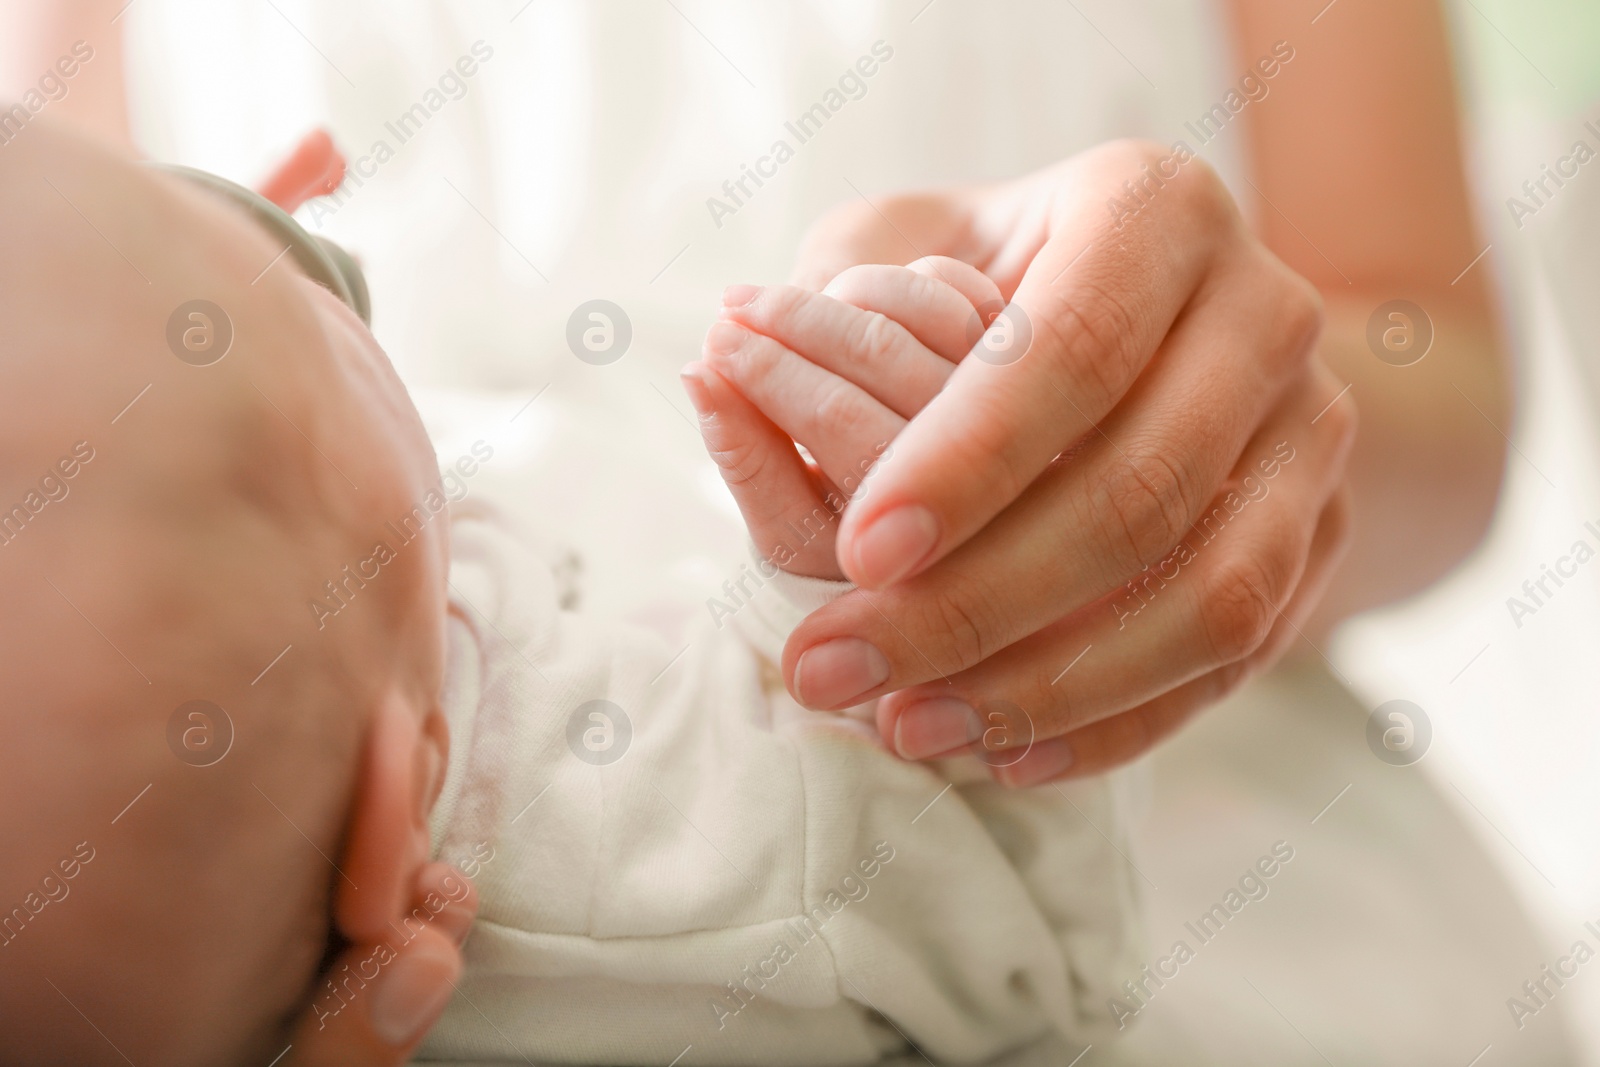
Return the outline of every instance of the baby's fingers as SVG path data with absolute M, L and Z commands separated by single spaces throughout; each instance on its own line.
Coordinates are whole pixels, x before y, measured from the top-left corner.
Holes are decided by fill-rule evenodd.
M 823 293 L 858 308 L 879 313 L 903 325 L 924 346 L 953 364 L 965 357 L 1004 304 L 998 285 L 972 265 L 945 256 L 929 256 L 902 267 L 875 264 L 859 265 L 843 271 L 823 288 Z
M 856 495 L 865 474 L 884 453 L 907 422 L 860 387 L 773 340 L 730 321 L 720 321 L 709 330 L 703 350 L 704 360 L 766 418 L 808 451 L 822 472 L 849 497 Z M 938 357 L 925 353 L 933 362 L 943 362 Z
M 763 289 L 735 286 L 725 292 L 722 317 L 768 339 L 857 387 L 885 407 L 906 419 L 916 414 L 942 389 L 953 370 L 952 362 L 929 350 L 910 327 L 888 316 L 821 294 L 790 286 L 770 286 Z M 890 268 L 925 290 L 924 299 L 934 303 L 915 313 L 920 320 L 942 319 L 960 333 L 973 313 L 960 294 L 935 280 L 920 277 L 898 268 Z M 800 442 L 812 448 L 812 442 L 800 436 Z
M 686 392 L 700 417 L 700 429 L 708 451 L 730 489 L 760 555 L 788 571 L 812 577 L 836 579 L 843 577 L 834 555 L 837 515 L 826 503 L 826 496 L 835 490 L 801 458 L 792 440 L 712 368 L 696 361 L 679 372 Z

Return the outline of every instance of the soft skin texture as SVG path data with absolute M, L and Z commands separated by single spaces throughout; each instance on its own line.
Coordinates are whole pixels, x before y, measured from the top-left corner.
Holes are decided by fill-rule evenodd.
M 904 266 L 863 266 L 846 271 L 820 294 L 793 287 L 729 287 L 720 319 L 708 332 L 701 361 L 685 367 L 680 376 L 701 420 L 702 436 L 742 512 L 758 553 L 792 573 L 835 581 L 847 577 L 837 560 L 838 518 L 847 501 L 862 498 L 873 466 L 891 454 L 894 439 L 943 387 L 981 329 L 979 308 L 997 306 L 999 289 L 976 269 L 953 259 L 935 257 Z M 776 547 L 794 542 L 793 529 L 814 531 L 793 560 L 779 555 Z M 787 346 L 758 331 L 767 323 L 767 333 L 783 333 Z M 813 458 L 803 460 L 794 443 L 802 444 Z
M 1039 741 L 1000 777 L 1013 785 L 1099 772 L 1133 759 L 1304 638 L 1308 656 L 1339 618 L 1420 590 L 1463 558 L 1488 528 L 1503 464 L 1508 391 L 1483 269 L 1464 271 L 1482 249 L 1467 203 L 1446 34 L 1438 5 L 1345 0 L 1306 32 L 1302 16 L 1267 0 L 1234 0 L 1236 54 L 1262 56 L 1292 35 L 1297 53 L 1293 75 L 1245 116 L 1261 232 L 1252 231 L 1221 181 L 1198 159 L 1172 172 L 1170 145 L 1115 141 L 1014 181 L 850 203 L 818 223 L 801 254 L 795 283 L 816 289 L 850 266 L 947 255 L 979 266 L 1033 321 L 1033 348 L 1008 367 L 968 359 L 901 435 L 866 496 L 847 508 L 838 532 L 838 562 L 863 588 L 819 610 L 791 637 L 783 665 L 789 690 L 810 708 L 835 709 L 878 697 L 884 738 L 892 743 L 908 717 L 950 729 L 982 706 L 1001 700 L 1027 710 Z M 1274 484 L 1271 504 L 1248 509 L 1126 626 L 1115 605 L 1283 444 L 1297 457 Z M 1391 368 L 1372 357 L 1362 333 L 1372 308 L 1401 295 L 1429 308 L 1439 335 L 1432 355 L 1412 368 Z M 1105 205 L 1154 171 L 1167 178 L 1120 227 Z M 748 325 L 816 362 L 825 358 L 769 316 Z M 1358 402 L 1366 432 L 1355 438 Z
M 279 251 L 228 205 L 37 121 L 4 151 L 0 196 L 9 253 L 0 264 L 0 464 L 5 501 L 19 500 L 81 440 L 94 457 L 0 552 L 0 671 L 8 693 L 0 752 L 0 899 L 9 910 L 84 841 L 95 851 L 61 900 L 41 910 L 0 952 L 0 1063 L 269 1062 L 309 1020 L 316 971 L 338 939 L 369 945 L 443 874 L 427 862 L 426 813 L 438 789 L 447 744 L 436 704 L 442 666 L 446 521 L 438 517 L 320 630 L 307 603 L 439 482 L 432 452 L 415 412 L 382 352 L 352 313 L 281 261 L 266 271 Z M 178 305 L 201 296 L 225 308 L 236 333 L 230 352 L 208 368 L 181 363 L 166 346 L 167 319 Z M 237 731 L 229 753 L 210 768 L 188 766 L 167 747 L 167 723 L 177 705 L 200 698 L 224 707 Z M 426 970 L 435 989 L 449 984 L 471 895 L 391 967 Z M 347 1013 L 344 1062 L 388 1062 L 415 1034 L 377 1043 L 361 1011 Z M 299 1050 L 316 1060 L 319 1036 Z

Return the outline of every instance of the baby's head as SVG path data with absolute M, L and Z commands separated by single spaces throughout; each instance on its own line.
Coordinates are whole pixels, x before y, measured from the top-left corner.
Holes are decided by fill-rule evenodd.
M 442 671 L 446 530 L 433 453 L 414 409 L 383 353 L 354 315 L 295 270 L 290 257 L 229 203 L 38 123 L 0 151 L 0 685 L 0 1063 L 206 1063 L 273 1058 L 290 1021 L 309 1000 L 335 930 L 369 938 L 403 910 L 403 889 L 427 855 L 426 816 L 442 775 L 445 739 L 437 702 Z M 193 320 L 179 307 L 200 299 L 220 308 Z

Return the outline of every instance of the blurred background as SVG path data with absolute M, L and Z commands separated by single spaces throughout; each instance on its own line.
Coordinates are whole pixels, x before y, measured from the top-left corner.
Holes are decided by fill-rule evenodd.
M 420 396 L 447 457 L 488 436 L 509 470 L 598 472 L 525 503 L 562 521 L 594 571 L 594 606 L 621 614 L 661 590 L 606 586 L 607 558 L 642 554 L 657 563 L 661 584 L 710 592 L 734 569 L 741 538 L 715 474 L 704 461 L 675 370 L 695 354 L 723 284 L 784 280 L 807 222 L 834 204 L 910 186 L 1013 176 L 1113 136 L 1183 137 L 1182 123 L 1222 94 L 1251 57 L 1227 57 L 1212 7 L 1202 2 L 982 3 L 975 0 L 737 5 L 691 0 L 573 3 L 519 0 L 342 0 L 133 0 L 119 20 L 129 35 L 138 142 L 149 154 L 253 181 L 311 126 L 325 125 L 353 159 L 385 140 L 395 153 L 341 203 L 302 210 L 307 227 L 339 240 L 364 260 L 374 295 L 376 333 Z M 1450 0 L 1469 150 L 1486 254 L 1473 268 L 1494 277 L 1517 354 L 1518 407 L 1502 507 L 1491 538 L 1465 568 L 1421 599 L 1347 625 L 1329 653 L 1369 708 L 1398 697 L 1420 704 L 1434 724 L 1433 748 L 1413 772 L 1428 776 L 1510 881 L 1549 946 L 1568 946 L 1600 912 L 1600 560 L 1582 568 L 1535 614 L 1514 620 L 1508 600 L 1600 523 L 1600 447 L 1592 401 L 1600 375 L 1600 162 L 1588 163 L 1534 214 L 1516 218 L 1507 202 L 1581 140 L 1600 150 L 1600 25 L 1595 0 Z M 707 206 L 852 64 L 881 40 L 894 55 L 812 140 L 732 214 L 718 218 Z M 572 310 L 597 297 L 617 303 L 632 321 L 633 343 L 622 361 L 598 368 L 574 359 L 564 339 Z M 403 145 L 388 128 L 480 41 L 478 72 Z M 1561 991 L 1569 1027 L 1589 1059 L 1600 1063 L 1600 969 Z M 1239 190 L 1232 130 L 1205 153 Z M 1306 34 L 1320 1 L 1284 4 Z M 1505 980 L 1508 997 L 1554 950 Z M 1028 114 L 1001 104 L 1022 91 L 1039 102 Z M 1462 1006 L 1476 1017 L 1505 1011 L 1494 1002 Z
M 1515 219 L 1508 198 L 1531 202 L 1521 187 L 1582 142 L 1600 149 L 1600 138 L 1584 124 L 1600 122 L 1600 6 L 1571 0 L 1475 0 L 1452 6 L 1467 115 L 1472 178 L 1490 251 L 1476 269 L 1489 268 L 1497 280 L 1517 355 L 1517 420 L 1498 520 L 1483 549 L 1450 580 L 1409 604 L 1355 621 L 1342 632 L 1333 655 L 1371 706 L 1396 697 L 1414 700 L 1428 712 L 1435 727 L 1435 746 L 1419 767 L 1436 779 L 1522 895 L 1553 945 L 1569 946 L 1600 913 L 1600 674 L 1600 569 L 1584 568 L 1520 626 L 1506 603 L 1581 539 L 1597 544 L 1583 524 L 1600 525 L 1600 471 L 1593 383 L 1600 366 L 1600 184 L 1588 165 L 1533 215 Z M 1589 1062 L 1600 1057 L 1600 983 L 1576 981 L 1560 993 Z

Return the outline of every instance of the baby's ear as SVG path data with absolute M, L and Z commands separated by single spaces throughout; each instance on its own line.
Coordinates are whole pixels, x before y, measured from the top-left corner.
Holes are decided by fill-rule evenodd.
M 442 720 L 434 711 L 423 724 L 415 710 L 397 693 L 389 693 L 374 714 L 365 740 L 345 847 L 339 865 L 345 877 L 338 880 L 333 918 L 346 939 L 359 943 L 382 941 L 389 929 L 408 910 L 417 873 L 428 857 L 427 815 L 436 796 L 442 768 Z

